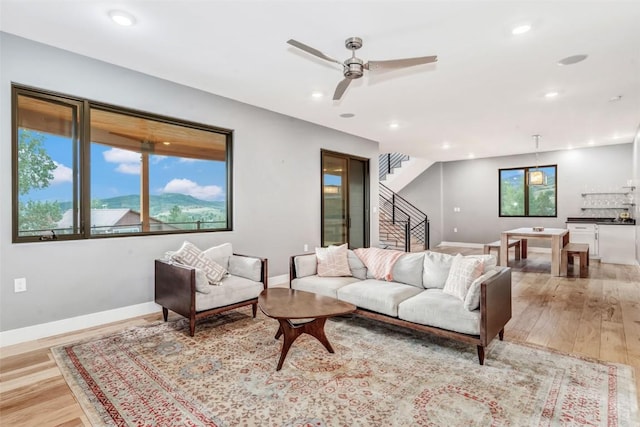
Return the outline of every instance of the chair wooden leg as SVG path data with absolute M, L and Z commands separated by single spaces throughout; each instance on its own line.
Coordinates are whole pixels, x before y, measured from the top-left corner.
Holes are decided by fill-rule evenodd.
M 503 341 L 504 337 L 504 328 L 500 330 L 498 336 L 499 334 L 499 340 Z
M 196 321 L 195 316 L 191 316 L 189 320 L 190 334 L 191 337 L 193 337 L 195 333 L 195 327 Z
M 516 260 L 520 260 L 521 258 L 521 249 L 520 242 L 517 242 L 515 246 L 515 258 Z
M 477 345 L 477 350 L 479 362 L 480 365 L 484 365 L 484 357 L 485 359 L 484 347 L 480 345 Z
M 162 310 L 164 322 L 167 322 L 168 320 L 168 308 L 164 307 L 162 307 Z
M 257 302 L 252 304 L 252 310 L 253 318 L 256 318 L 257 312 Z

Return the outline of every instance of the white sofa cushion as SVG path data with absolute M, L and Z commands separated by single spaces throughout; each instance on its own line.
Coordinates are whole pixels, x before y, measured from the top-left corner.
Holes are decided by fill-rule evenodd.
M 262 264 L 260 258 L 234 255 L 229 256 L 229 269 L 228 267 L 229 274 L 249 279 L 250 280 L 258 282 L 261 280 Z
M 330 297 L 337 298 L 337 290 L 352 283 L 360 281 L 359 279 L 350 276 L 340 277 L 320 277 L 316 275 L 293 279 L 291 282 L 291 288 L 293 289 L 306 291 Z
M 475 280 L 482 275 L 483 267 L 483 261 L 476 258 L 467 258 L 458 253 L 454 259 L 451 266 L 447 280 L 443 289 L 443 292 L 456 297 L 463 301 L 465 300 L 469 288 L 473 282 Z
M 233 249 L 231 243 L 225 243 L 220 245 L 212 247 L 203 251 L 205 255 L 206 255 L 219 265 L 228 270 L 229 258 L 233 253 Z
M 352 276 L 362 280 L 365 280 L 367 277 L 367 268 L 357 255 L 352 250 L 348 250 L 348 261 Z
M 464 302 L 464 307 L 468 310 L 472 311 L 478 309 L 480 305 L 481 289 L 481 284 L 485 281 L 497 274 L 500 271 L 496 268 L 491 268 L 479 277 L 472 283 L 467 292 Z
M 226 276 L 218 286 L 210 286 L 211 292 L 207 294 L 199 293 L 195 294 L 196 311 L 201 311 L 224 306 L 256 298 L 264 288 L 262 283 L 236 276 Z
M 423 287 L 428 289 L 431 288 L 437 288 L 442 289 L 448 277 L 450 268 L 454 258 L 454 256 L 447 254 L 429 251 L 426 251 L 424 256 L 423 275 Z
M 392 272 L 393 281 L 411 285 L 423 289 L 423 276 L 424 252 L 417 253 L 408 253 L 400 257 L 395 263 Z
M 395 282 L 390 282 L 373 279 L 362 280 L 342 287 L 337 290 L 337 295 L 338 299 L 351 303 L 361 308 L 396 317 L 398 313 L 398 305 L 403 301 L 421 292 L 424 292 L 424 289 L 413 286 Z
M 315 254 L 310 254 L 306 255 L 302 255 L 294 257 L 294 262 L 296 273 L 296 277 L 301 278 L 301 277 L 312 276 L 317 274 L 317 259 Z
M 317 274 L 322 277 L 333 277 L 350 276 L 352 275 L 348 261 L 348 246 L 346 243 L 338 246 L 332 245 L 326 248 L 316 248 L 315 251 L 318 264 L 317 269 Z
M 480 335 L 480 310 L 469 311 L 464 306 L 463 301 L 453 296 L 446 294 L 440 289 L 428 289 L 400 303 L 398 309 L 398 318 L 412 322 L 436 327 L 457 332 L 473 335 Z

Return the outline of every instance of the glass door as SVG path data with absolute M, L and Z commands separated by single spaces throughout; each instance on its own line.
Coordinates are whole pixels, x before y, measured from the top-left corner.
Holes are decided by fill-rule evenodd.
M 322 225 L 321 236 L 322 246 L 337 245 L 348 243 L 350 248 L 364 247 L 368 246 L 369 240 L 368 225 L 369 227 L 368 210 L 368 160 L 352 157 L 344 154 L 322 151 Z

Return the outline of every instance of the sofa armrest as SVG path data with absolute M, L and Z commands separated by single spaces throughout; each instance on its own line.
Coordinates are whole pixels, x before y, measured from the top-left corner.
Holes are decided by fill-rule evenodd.
M 480 337 L 484 346 L 488 345 L 491 340 L 498 334 L 502 335 L 505 326 L 512 316 L 512 291 L 511 268 L 503 267 L 500 272 L 487 280 L 481 284 L 481 289 L 480 308 L 481 314 Z
M 260 270 L 258 276 L 253 275 L 248 271 L 244 271 L 243 269 L 232 267 L 232 260 L 230 257 L 229 264 L 229 272 L 230 274 L 246 278 L 250 280 L 259 281 L 263 283 L 264 290 L 268 288 L 268 259 L 259 257 L 248 255 L 233 253 L 232 257 L 247 258 L 245 259 L 255 260 L 260 263 Z
M 195 310 L 196 275 L 195 269 L 157 259 L 155 262 L 155 302 L 164 308 L 169 309 L 185 317 L 189 317 L 191 312 Z

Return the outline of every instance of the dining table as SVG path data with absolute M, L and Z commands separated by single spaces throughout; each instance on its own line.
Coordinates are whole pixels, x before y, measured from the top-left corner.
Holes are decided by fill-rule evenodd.
M 500 266 L 508 266 L 508 244 L 509 240 L 521 239 L 521 259 L 527 259 L 527 243 L 528 239 L 537 239 L 550 240 L 551 244 L 551 274 L 554 276 L 561 276 L 561 271 L 560 267 L 562 250 L 569 241 L 569 230 L 561 228 L 524 227 L 501 232 L 500 256 L 498 262 Z

